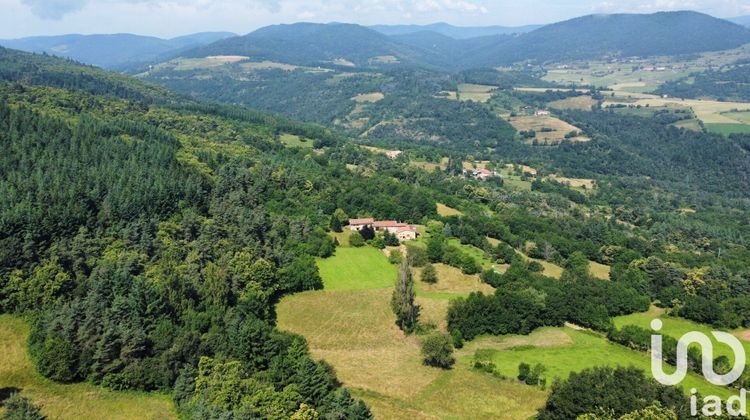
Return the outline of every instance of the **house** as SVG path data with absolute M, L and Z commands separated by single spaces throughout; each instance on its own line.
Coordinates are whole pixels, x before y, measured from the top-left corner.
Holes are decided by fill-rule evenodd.
M 395 234 L 400 241 L 411 240 L 415 240 L 418 234 L 416 228 L 410 225 L 406 225 L 398 229 Z
M 546 109 L 537 109 L 535 112 L 535 116 L 548 116 L 550 115 L 550 111 Z
M 399 150 L 391 150 L 386 152 L 386 156 L 391 159 L 395 159 L 399 157 L 403 152 Z
M 481 180 L 485 180 L 496 175 L 496 172 L 487 170 L 488 169 L 480 169 L 473 172 L 474 179 L 475 178 Z
M 396 222 L 398 221 L 376 221 L 372 224 L 376 231 L 387 231 L 391 233 L 395 233 L 397 231 L 401 228 L 407 226 L 407 224 Z
M 359 231 L 365 227 L 366 226 L 372 226 L 375 222 L 373 218 L 361 218 L 359 219 L 349 219 L 349 226 L 350 230 L 355 231 Z

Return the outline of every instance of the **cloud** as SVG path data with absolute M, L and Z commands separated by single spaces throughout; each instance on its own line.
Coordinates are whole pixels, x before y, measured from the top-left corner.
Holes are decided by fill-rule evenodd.
M 43 19 L 47 19 L 58 20 L 67 14 L 80 10 L 88 4 L 88 0 L 22 0 L 22 3 L 30 7 L 31 11 L 34 15 Z

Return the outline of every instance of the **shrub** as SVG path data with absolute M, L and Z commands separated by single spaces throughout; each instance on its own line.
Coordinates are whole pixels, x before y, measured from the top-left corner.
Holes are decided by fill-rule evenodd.
M 365 243 L 364 239 L 361 234 L 357 233 L 359 232 L 355 232 L 350 236 L 349 240 L 349 244 L 354 247 L 362 247 Z
M 40 410 L 30 399 L 23 397 L 20 394 L 16 393 L 10 396 L 4 403 L 5 412 L 1 419 L 6 420 L 43 420 L 45 419 Z
M 389 251 L 389 256 L 388 258 L 389 262 L 395 265 L 400 264 L 403 260 L 403 256 L 399 249 L 393 249 Z
M 426 265 L 421 274 L 421 281 L 426 283 L 433 284 L 438 281 L 436 270 L 432 264 Z
M 453 355 L 453 347 L 450 339 L 447 335 L 441 334 L 433 334 L 426 337 L 422 343 L 422 349 L 423 361 L 425 365 L 437 367 L 445 369 L 449 369 L 455 362 Z

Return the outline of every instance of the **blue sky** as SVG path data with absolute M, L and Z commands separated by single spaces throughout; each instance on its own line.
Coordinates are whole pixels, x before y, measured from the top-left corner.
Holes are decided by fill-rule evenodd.
M 124 32 L 169 37 L 195 32 L 225 30 L 243 34 L 266 25 L 302 21 L 325 22 L 338 21 L 364 24 L 387 23 L 429 23 L 442 21 L 457 25 L 497 25 L 514 26 L 539 23 L 549 23 L 591 13 L 635 12 L 645 13 L 663 10 L 695 10 L 721 17 L 750 15 L 750 0 L 505 0 L 63 0 L 0 0 L 0 38 L 71 33 L 111 33 Z

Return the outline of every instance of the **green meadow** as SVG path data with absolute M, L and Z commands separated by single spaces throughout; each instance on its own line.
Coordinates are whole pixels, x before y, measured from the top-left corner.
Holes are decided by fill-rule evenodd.
M 334 256 L 318 260 L 318 267 L 326 290 L 353 290 L 387 288 L 393 286 L 398 271 L 397 267 L 389 263 L 381 251 L 369 246 L 365 246 L 358 248 L 338 247 Z

